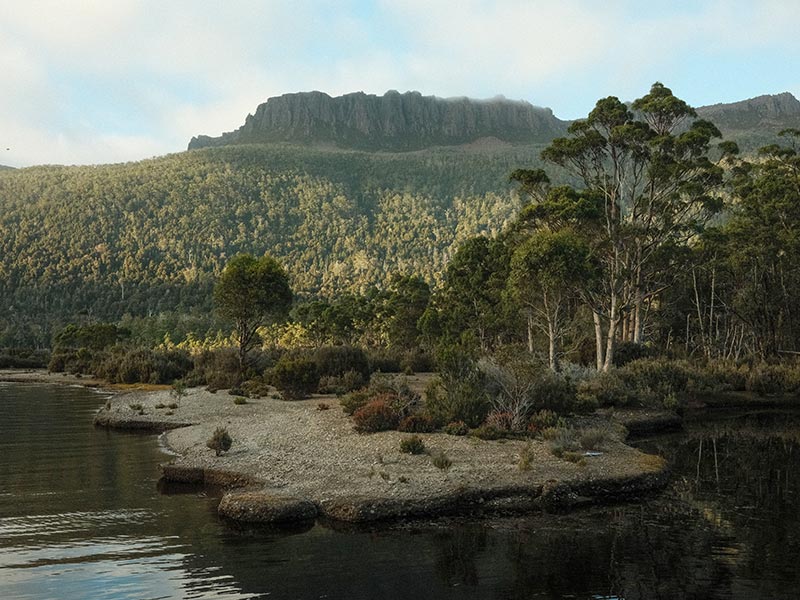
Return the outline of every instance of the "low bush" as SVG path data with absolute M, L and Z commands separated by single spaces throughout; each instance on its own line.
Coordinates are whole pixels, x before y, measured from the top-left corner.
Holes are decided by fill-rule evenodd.
M 356 411 L 368 403 L 370 398 L 370 392 L 366 389 L 362 389 L 345 394 L 340 400 L 340 404 L 344 412 L 349 415 L 353 415 Z
M 670 392 L 682 393 L 686 391 L 691 371 L 684 362 L 663 358 L 641 359 L 633 361 L 616 371 L 619 376 L 630 389 L 649 390 L 664 395 Z
M 447 470 L 452 466 L 452 462 L 448 456 L 444 452 L 440 450 L 436 450 L 431 453 L 431 460 L 433 465 L 438 468 L 443 470 Z
M 330 405 L 324 402 L 319 402 L 317 405 L 317 410 L 320 411 L 325 411 L 330 409 Z
M 469 433 L 469 429 L 467 425 L 462 421 L 454 421 L 447 424 L 443 427 L 443 432 L 449 435 L 460 436 L 464 436 Z
M 339 376 L 322 376 L 320 380 L 318 389 L 319 393 L 328 394 L 335 394 L 339 395 L 363 388 L 367 384 L 367 380 L 359 371 L 350 370 Z
M 438 378 L 431 381 L 425 392 L 425 406 L 427 411 L 437 423 L 447 423 L 457 421 L 465 422 L 469 427 L 477 427 L 485 420 L 490 407 L 489 400 L 482 386 L 474 379 L 468 379 L 460 380 L 452 378 L 444 379 Z
M 579 403 L 586 405 L 593 405 L 601 407 L 618 406 L 627 406 L 635 403 L 638 399 L 636 391 L 627 386 L 623 380 L 617 373 L 613 372 L 598 373 L 592 378 L 578 383 L 576 391 L 576 398 Z
M 531 442 L 527 442 L 523 447 L 520 452 L 520 456 L 519 460 L 518 465 L 519 470 L 523 471 L 527 471 L 531 469 L 532 463 L 534 459 L 534 453 L 533 446 Z
M 422 439 L 416 435 L 412 435 L 401 440 L 400 445 L 400 452 L 417 455 L 425 453 L 425 445 Z
M 238 354 L 236 349 L 226 347 L 202 351 L 194 357 L 195 367 L 189 377 L 216 390 L 223 389 L 229 389 L 236 386 L 239 382 L 239 371 Z
M 590 427 L 580 430 L 578 436 L 581 447 L 585 450 L 603 450 L 608 442 L 614 439 L 616 435 L 613 429 L 609 426 L 597 426 Z
M 401 371 L 407 374 L 426 372 L 430 372 L 434 370 L 434 361 L 430 355 L 420 350 L 411 350 L 403 353 L 400 359 L 399 366 Z
M 223 452 L 227 452 L 232 446 L 232 440 L 227 430 L 223 427 L 217 427 L 212 436 L 206 443 L 207 447 L 215 451 L 216 456 L 220 456 Z
M 800 387 L 800 369 L 793 365 L 787 364 L 770 364 L 762 363 L 752 367 L 749 372 L 745 384 L 745 389 L 761 396 L 784 393 L 796 393 Z
M 379 398 L 370 401 L 365 405 L 354 412 L 353 417 L 356 430 L 362 433 L 368 433 L 396 429 L 400 419 L 399 415 L 385 398 Z
M 486 427 L 506 433 L 516 431 L 514 415 L 510 413 L 493 410 L 487 416 L 485 423 Z
M 301 357 L 294 358 L 284 354 L 268 374 L 268 378 L 272 385 L 278 389 L 286 400 L 292 400 L 305 398 L 317 389 L 319 382 L 319 376 L 315 362 L 307 358 Z
M 436 423 L 430 416 L 424 413 L 413 413 L 403 418 L 398 425 L 398 430 L 403 432 L 416 433 L 429 433 L 436 430 Z
M 548 446 L 552 454 L 557 457 L 563 458 L 566 452 L 576 452 L 581 449 L 580 443 L 576 434 L 572 429 L 557 429 L 557 432 L 548 439 Z
M 325 346 L 317 349 L 312 356 L 320 377 L 341 377 L 348 372 L 359 373 L 363 382 L 369 378 L 370 368 L 367 356 L 361 348 L 349 346 Z
M 564 419 L 558 416 L 554 411 L 544 409 L 535 413 L 530 417 L 527 429 L 529 433 L 537 433 L 545 429 L 550 428 L 563 427 L 565 426 Z
M 399 373 L 403 371 L 401 364 L 401 356 L 398 352 L 389 350 L 384 348 L 369 348 L 366 352 L 370 373 L 378 372 L 387 373 Z
M 497 440 L 506 437 L 507 432 L 488 425 L 481 425 L 480 427 L 469 430 L 469 435 L 484 440 Z
M 238 396 L 234 398 L 233 403 L 236 405 L 244 405 L 248 404 L 248 402 L 246 398 L 241 396 Z
M 109 350 L 95 371 L 96 375 L 115 383 L 139 383 L 162 384 L 168 383 L 183 377 L 193 369 L 193 363 L 187 352 L 177 349 L 152 349 L 117 345 Z

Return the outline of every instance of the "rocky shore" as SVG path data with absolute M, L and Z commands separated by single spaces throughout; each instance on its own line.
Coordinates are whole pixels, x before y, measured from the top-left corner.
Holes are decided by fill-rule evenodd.
M 219 506 L 220 515 L 241 522 L 278 523 L 318 518 L 349 522 L 361 522 L 482 511 L 521 512 L 535 510 L 563 511 L 579 505 L 634 499 L 665 487 L 669 475 L 662 459 L 642 453 L 614 438 L 604 442 L 601 452 L 586 453 L 577 463 L 554 457 L 544 441 L 508 440 L 489 441 L 443 434 L 420 434 L 429 453 L 418 455 L 400 453 L 400 441 L 409 435 L 394 431 L 369 434 L 357 434 L 334 396 L 291 402 L 267 398 L 247 400 L 247 404 L 235 404 L 234 397 L 222 391 L 214 393 L 195 387 L 176 403 L 167 390 L 130 391 L 116 395 L 98 413 L 94 422 L 100 426 L 163 432 L 164 444 L 178 456 L 162 468 L 166 480 L 220 485 L 228 488 Z M 218 457 L 206 444 L 216 427 L 225 427 L 234 441 L 230 450 Z M 445 455 L 451 464 L 443 469 L 432 461 L 432 454 Z M 523 469 L 520 465 L 523 452 L 527 458 Z

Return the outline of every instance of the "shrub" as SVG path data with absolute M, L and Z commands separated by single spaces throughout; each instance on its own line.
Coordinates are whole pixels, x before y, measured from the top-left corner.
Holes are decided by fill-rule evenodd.
M 788 369 L 780 365 L 772 365 L 761 363 L 751 368 L 745 383 L 745 389 L 761 396 L 785 392 L 790 390 L 791 386 L 788 375 Z
M 432 451 L 431 456 L 432 464 L 438 468 L 443 470 L 447 470 L 452 466 L 452 462 L 449 458 L 442 450 L 437 450 L 433 452 Z
M 238 384 L 239 371 L 238 354 L 236 349 L 226 347 L 205 350 L 194 357 L 194 369 L 188 378 L 199 385 L 204 383 L 214 390 L 225 389 L 230 389 Z
M 353 415 L 357 410 L 366 405 L 370 398 L 369 390 L 363 389 L 347 394 L 340 399 L 340 404 L 344 412 L 349 415 Z
M 473 436 L 483 440 L 495 440 L 503 438 L 506 436 L 507 432 L 498 429 L 488 425 L 482 425 L 479 427 L 471 430 L 469 433 Z
M 282 394 L 285 399 L 290 400 L 305 398 L 317 389 L 319 382 L 319 376 L 315 362 L 307 358 L 299 357 L 293 358 L 285 354 L 269 372 L 269 380 Z
M 400 452 L 417 455 L 425 452 L 425 446 L 423 441 L 418 435 L 412 435 L 401 440 L 400 447 Z
M 436 425 L 433 419 L 428 415 L 424 413 L 413 413 L 403 418 L 398 425 L 398 430 L 403 432 L 416 433 L 429 433 L 435 431 Z
M 466 379 L 442 378 L 432 380 L 426 389 L 425 398 L 425 405 L 427 411 L 437 423 L 447 423 L 455 421 L 462 421 L 470 427 L 475 427 L 481 424 L 487 416 L 489 409 L 489 400 L 482 386 L 478 384 L 476 379 Z
M 401 357 L 397 352 L 383 348 L 368 348 L 367 355 L 370 372 L 395 373 L 399 373 L 403 370 L 400 365 Z
M 424 372 L 429 372 L 433 370 L 434 366 L 432 357 L 428 354 L 419 350 L 410 350 L 403 353 L 400 359 L 399 366 L 404 373 L 409 374 Z
M 588 412 L 593 410 L 598 406 L 594 403 L 584 400 L 578 401 L 576 394 L 576 388 L 574 383 L 563 375 L 546 371 L 536 380 L 532 393 L 535 399 L 535 409 L 548 409 L 560 414 L 575 412 Z
M 381 394 L 388 394 L 392 396 L 391 401 L 392 405 L 401 417 L 407 416 L 420 410 L 421 399 L 419 395 L 409 388 L 406 378 L 402 376 L 386 375 L 379 374 L 373 377 L 369 389 L 373 398 L 377 397 Z
M 379 399 L 372 400 L 362 407 L 355 411 L 353 418 L 356 430 L 363 433 L 375 432 L 395 429 L 399 421 L 399 416 L 386 399 Z
M 581 447 L 585 450 L 601 450 L 605 447 L 606 443 L 612 439 L 615 435 L 611 428 L 607 426 L 588 427 L 580 431 L 578 436 Z
M 469 433 L 469 429 L 467 425 L 462 421 L 454 421 L 447 424 L 443 427 L 443 432 L 449 435 L 460 436 L 464 436 Z
M 551 453 L 557 457 L 562 458 L 566 452 L 577 452 L 580 448 L 580 444 L 574 431 L 570 429 L 557 429 L 555 434 L 549 435 L 548 444 Z
M 518 465 L 519 470 L 524 471 L 530 470 L 534 457 L 533 445 L 528 441 L 523 447 L 520 452 L 520 456 L 519 460 Z
M 320 377 L 341 377 L 346 373 L 351 371 L 359 374 L 363 380 L 369 379 L 370 369 L 366 354 L 362 349 L 350 346 L 326 346 L 317 349 L 314 353 L 313 358 Z
M 119 345 L 113 347 L 105 355 L 95 371 L 96 375 L 115 383 L 140 383 L 163 384 L 180 378 L 187 374 L 193 367 L 192 361 L 185 351 L 177 349 L 166 350 L 124 346 Z
M 633 361 L 650 357 L 653 353 L 651 349 L 644 345 L 631 342 L 619 342 L 614 351 L 613 362 L 616 367 L 621 367 Z
M 340 376 L 324 376 L 320 378 L 318 391 L 321 393 L 344 394 L 351 391 L 363 388 L 367 381 L 361 373 L 357 371 L 352 370 L 346 372 Z
M 328 410 L 331 408 L 330 407 L 327 403 L 323 402 L 319 402 L 317 405 L 317 410 L 319 411 L 323 411 Z
M 233 403 L 236 405 L 243 405 L 248 404 L 248 402 L 246 398 L 241 396 L 238 396 L 234 398 Z
M 690 370 L 682 362 L 663 358 L 657 359 L 642 359 L 633 361 L 616 371 L 628 387 L 633 389 L 648 390 L 665 394 L 671 391 L 678 393 L 686 391 L 690 374 Z
M 614 406 L 627 406 L 635 402 L 638 398 L 634 390 L 628 387 L 619 375 L 614 372 L 597 373 L 594 378 L 588 379 L 577 384 L 576 399 L 580 404 L 588 406 L 594 405 L 603 407 Z
M 206 446 L 215 451 L 216 456 L 220 456 L 223 452 L 227 452 L 232 445 L 232 440 L 226 429 L 222 427 L 217 427 L 212 436 L 207 442 Z
M 486 427 L 503 432 L 508 432 L 517 431 L 514 414 L 492 410 L 487 416 L 485 423 Z
M 554 411 L 543 409 L 533 414 L 530 418 L 528 426 L 528 431 L 532 433 L 536 433 L 545 429 L 557 427 L 563 421 Z
M 186 387 L 184 383 L 181 379 L 176 379 L 172 384 L 170 392 L 170 396 L 177 402 L 187 395 Z

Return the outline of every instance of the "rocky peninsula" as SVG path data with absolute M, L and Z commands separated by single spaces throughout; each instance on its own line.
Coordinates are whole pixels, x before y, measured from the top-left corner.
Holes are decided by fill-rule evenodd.
M 162 467 L 166 480 L 224 486 L 226 490 L 219 507 L 220 514 L 237 521 L 274 523 L 318 518 L 349 522 L 362 522 L 457 513 L 490 512 L 560 511 L 583 505 L 633 499 L 663 488 L 669 477 L 663 459 L 640 452 L 618 439 L 605 440 L 601 452 L 585 452 L 575 463 L 552 455 L 546 441 L 513 439 L 488 440 L 437 433 L 420 434 L 428 453 L 415 455 L 400 452 L 400 441 L 410 435 L 395 431 L 359 435 L 334 396 L 317 396 L 308 400 L 288 402 L 272 398 L 248 399 L 244 404 L 222 390 L 216 393 L 193 387 L 177 403 L 168 390 L 131 390 L 116 395 L 97 413 L 95 424 L 102 427 L 163 431 L 163 442 L 177 456 Z M 219 456 L 205 445 L 217 427 L 226 428 L 233 442 L 229 451 Z M 445 466 L 431 457 L 446 457 Z

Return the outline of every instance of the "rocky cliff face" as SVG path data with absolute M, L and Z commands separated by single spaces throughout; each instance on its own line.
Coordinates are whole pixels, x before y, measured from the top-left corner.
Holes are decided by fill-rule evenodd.
M 800 102 L 791 93 L 785 92 L 777 95 L 765 95 L 738 102 L 725 104 L 718 104 L 697 108 L 698 115 L 715 123 L 724 133 L 745 130 L 777 130 L 788 127 L 800 127 Z
M 258 107 L 254 115 L 249 115 L 241 128 L 218 137 L 200 136 L 192 138 L 188 149 L 233 144 L 278 142 L 282 141 L 298 143 L 328 143 L 343 147 L 374 150 L 414 150 L 437 145 L 455 145 L 468 143 L 484 138 L 495 138 L 508 142 L 546 142 L 565 133 L 567 123 L 556 118 L 550 110 L 536 107 L 526 102 L 514 102 L 503 98 L 481 101 L 464 98 L 443 99 L 414 92 L 403 93 L 391 91 L 382 96 L 355 93 L 335 97 L 319 92 L 287 94 L 272 98 Z

